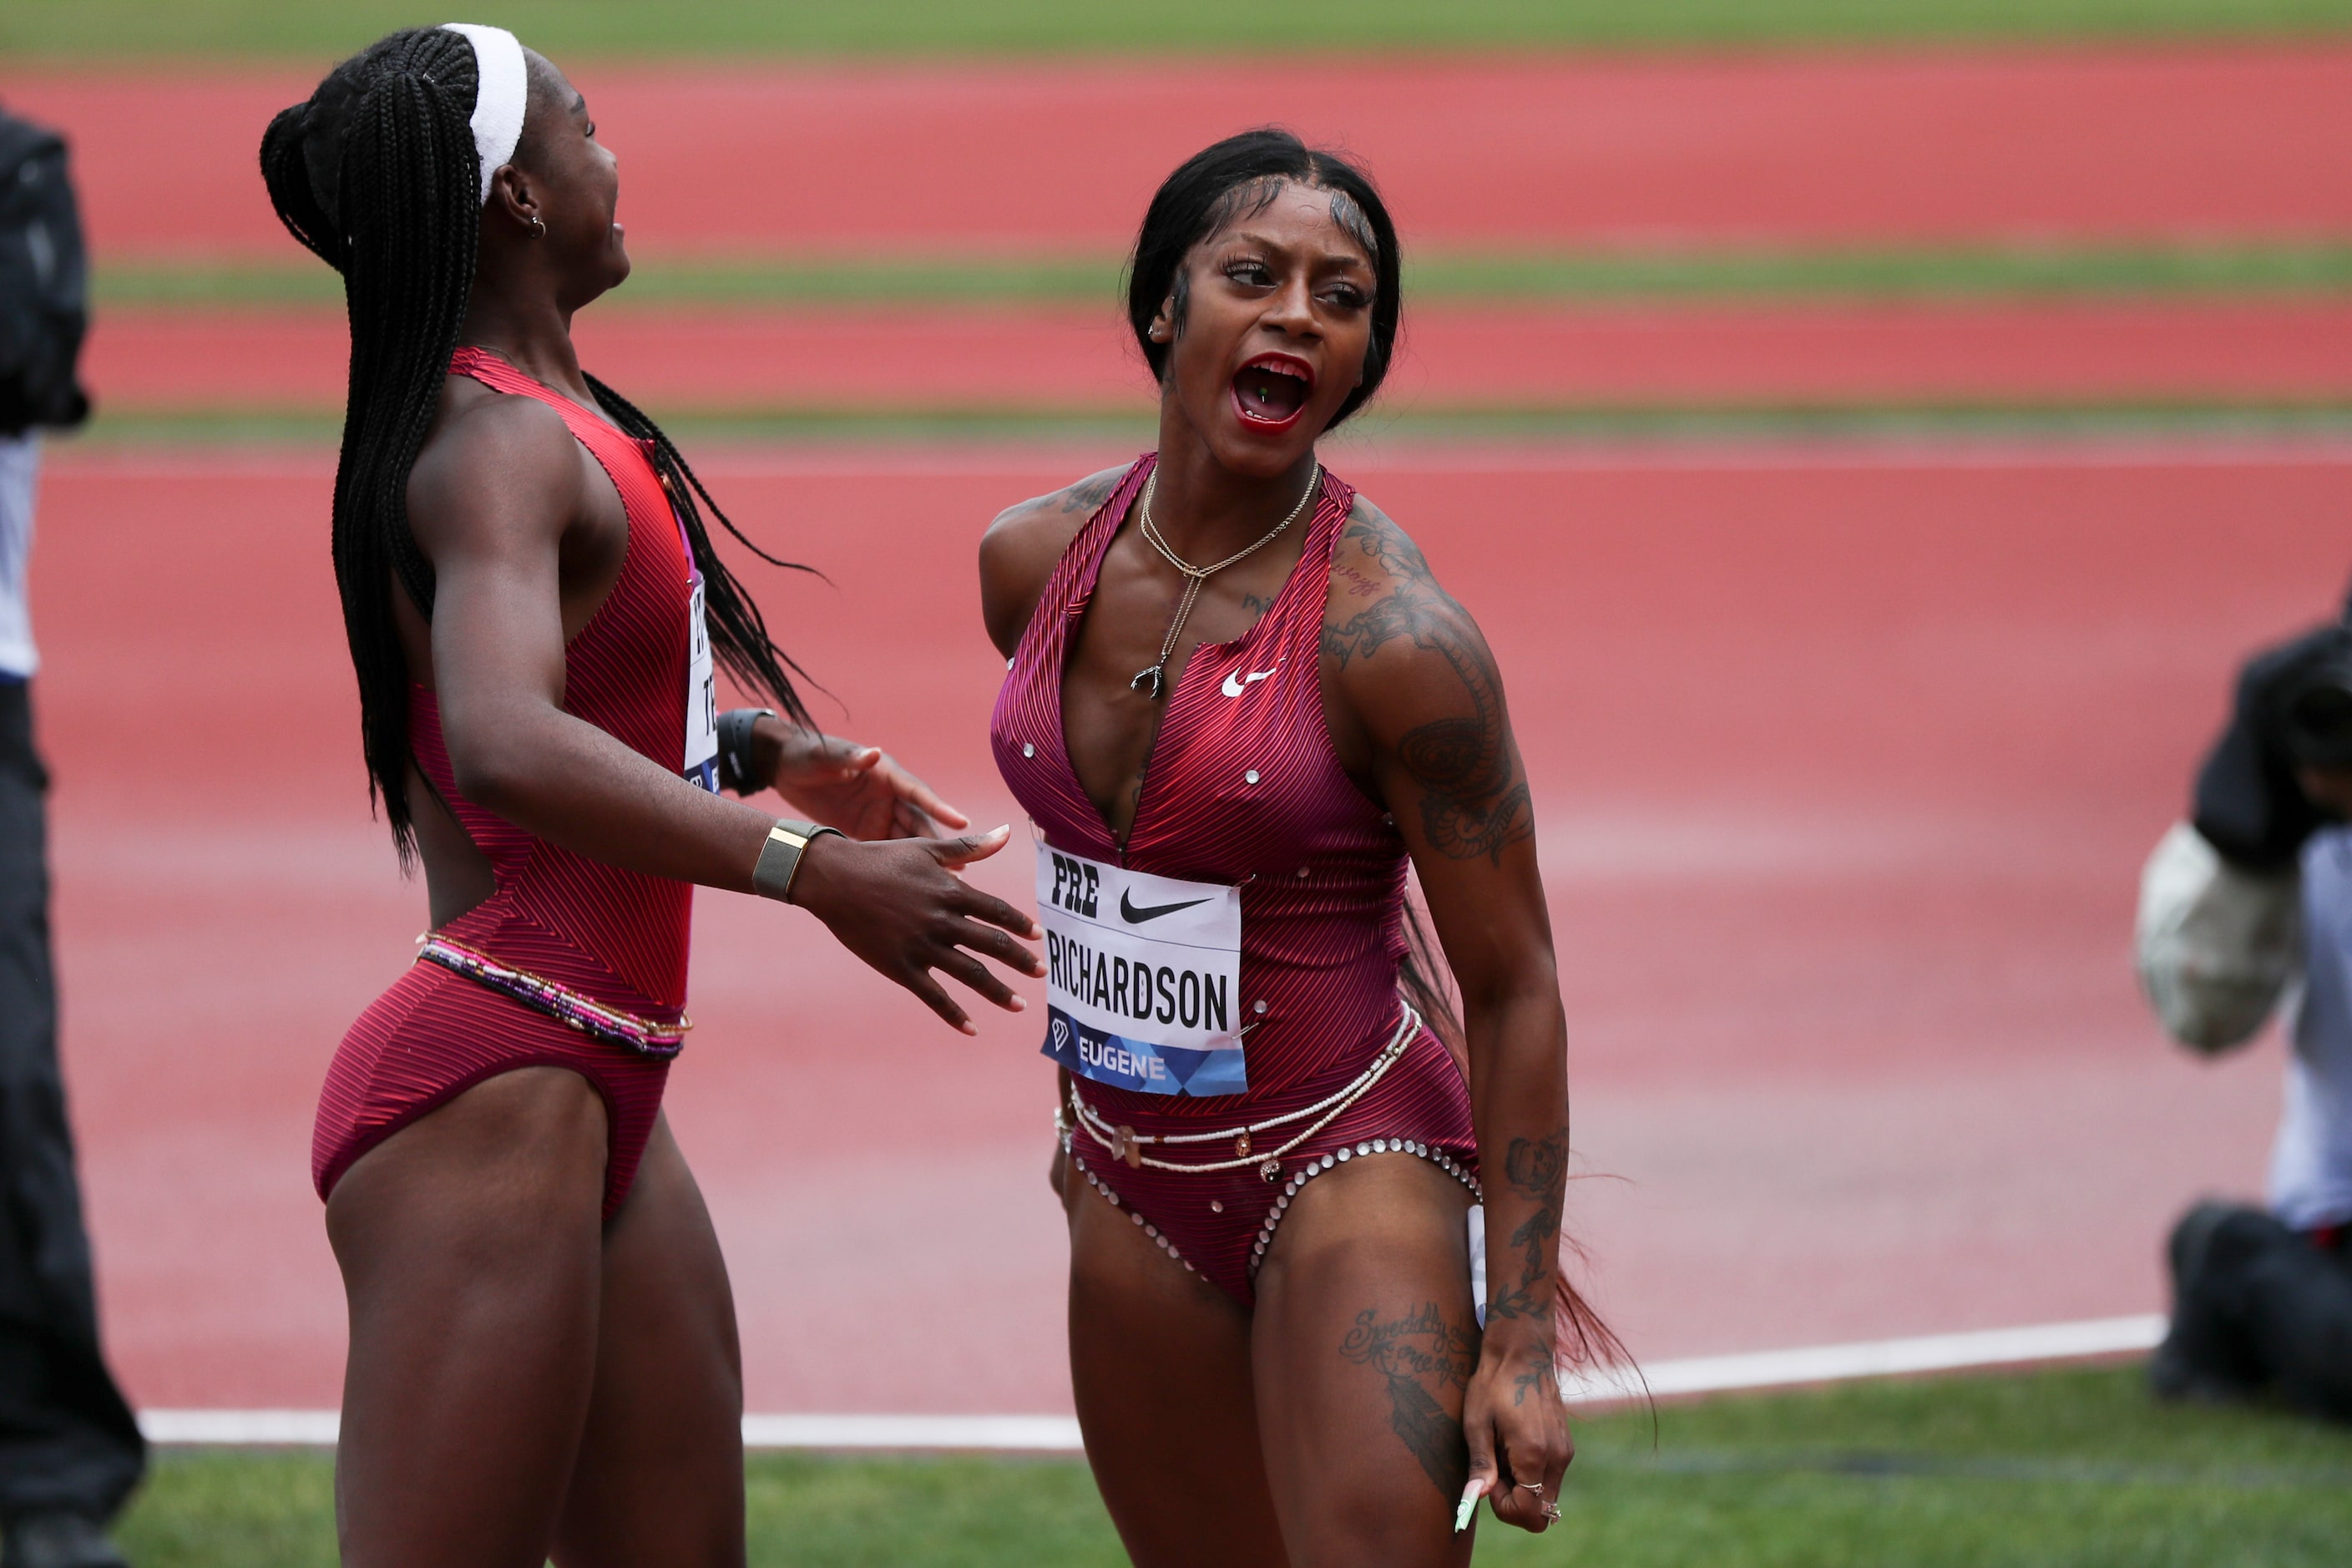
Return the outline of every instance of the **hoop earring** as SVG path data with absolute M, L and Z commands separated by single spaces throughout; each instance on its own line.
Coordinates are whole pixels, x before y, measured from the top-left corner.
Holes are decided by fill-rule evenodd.
M 531 216 L 530 220 L 534 226 L 534 237 L 545 237 L 548 229 L 542 218 L 535 214 Z

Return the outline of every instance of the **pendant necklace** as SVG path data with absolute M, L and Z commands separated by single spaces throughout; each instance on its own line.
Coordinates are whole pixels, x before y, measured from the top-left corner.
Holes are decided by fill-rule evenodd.
M 1130 681 L 1130 688 L 1156 701 L 1163 692 L 1165 667 L 1198 596 L 1209 577 L 1253 554 L 1277 538 L 1297 519 L 1319 488 L 1322 470 L 1318 462 L 1310 476 L 1310 482 L 1290 512 L 1275 527 L 1249 546 L 1211 565 L 1197 568 L 1180 556 L 1167 543 L 1151 519 L 1151 504 L 1156 489 L 1158 468 L 1150 476 L 1140 503 L 1140 532 L 1149 543 L 1188 580 L 1156 663 L 1137 673 Z

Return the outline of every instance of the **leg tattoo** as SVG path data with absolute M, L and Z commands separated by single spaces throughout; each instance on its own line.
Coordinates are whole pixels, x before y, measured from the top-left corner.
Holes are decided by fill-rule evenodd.
M 1460 1421 L 1446 1411 L 1439 1397 L 1446 1388 L 1465 1389 L 1478 1355 L 1475 1337 L 1445 1320 L 1434 1300 L 1411 1315 L 1383 1321 L 1377 1309 L 1363 1310 L 1339 1349 L 1343 1359 L 1378 1371 L 1385 1379 L 1391 1409 L 1391 1427 L 1440 1492 L 1449 1501 L 1458 1497 L 1467 1481 L 1467 1448 Z

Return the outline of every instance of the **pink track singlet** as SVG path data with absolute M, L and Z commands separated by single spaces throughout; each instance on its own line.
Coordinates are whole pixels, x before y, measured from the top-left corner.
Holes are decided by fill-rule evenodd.
M 355 1022 L 332 1060 L 317 1112 L 312 1157 L 314 1183 L 323 1200 L 353 1161 L 396 1131 L 489 1077 L 523 1067 L 556 1066 L 582 1073 L 604 1100 L 610 1137 L 604 1210 L 608 1218 L 625 1198 L 658 1110 L 668 1062 L 583 1035 L 555 1019 L 448 970 L 418 962 Z M 610 867 L 538 838 L 465 799 L 457 791 L 433 692 L 411 687 L 411 747 L 420 772 L 492 866 L 497 890 L 442 930 L 443 935 L 632 1015 L 674 1022 L 686 1000 L 692 886 Z M 626 514 L 628 538 L 622 574 L 588 624 L 565 646 L 564 710 L 676 772 L 684 764 L 693 570 L 681 529 L 652 462 L 650 447 L 486 352 L 460 347 L 449 369 L 503 394 L 531 397 L 552 407 L 614 482 Z
M 1327 730 L 1320 683 L 1320 644 L 1332 554 L 1355 500 L 1352 488 L 1327 473 L 1298 565 L 1255 627 L 1234 642 L 1198 645 L 1169 695 L 1130 833 L 1119 845 L 1079 783 L 1064 747 L 1062 675 L 1108 552 L 1154 464 L 1147 454 L 1071 542 L 1048 582 L 1007 673 L 991 724 L 997 766 L 1049 848 L 1145 873 L 1239 887 L 1242 927 L 1237 1006 L 1245 1032 L 1247 1091 L 1207 1096 L 1148 1093 L 1078 1079 L 1078 1093 L 1106 1121 L 1153 1136 L 1226 1129 L 1287 1114 L 1339 1091 L 1378 1058 L 1399 1029 L 1407 850 L 1389 816 L 1341 769 Z M 1436 1161 L 1475 1190 L 1476 1153 L 1465 1085 L 1441 1041 L 1421 1028 L 1386 1075 L 1269 1174 L 1259 1166 L 1208 1173 L 1161 1171 L 1118 1160 L 1081 1125 L 1066 1136 L 1076 1169 L 1164 1247 L 1247 1306 L 1256 1267 L 1293 1195 L 1312 1175 L 1359 1154 L 1406 1152 Z M 1236 1148 L 1224 1144 L 1154 1147 L 1153 1152 L 1188 1162 L 1234 1156 Z M 1312 1118 L 1255 1141 L 1270 1151 Z

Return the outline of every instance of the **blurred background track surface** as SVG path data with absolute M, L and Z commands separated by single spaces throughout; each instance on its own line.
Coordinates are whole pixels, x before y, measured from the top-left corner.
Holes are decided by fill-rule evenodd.
M 2157 1237 L 2183 1194 L 2252 1181 L 2275 1107 L 2275 1058 L 2200 1070 L 2163 1051 L 2131 986 L 2125 943 L 2137 861 L 2179 804 L 2181 773 L 2221 711 L 2229 662 L 2249 642 L 2326 612 L 2339 575 L 2352 447 L 1672 449 L 1651 453 L 1360 449 L 1337 461 L 1412 531 L 1496 643 L 1535 785 L 1572 1031 L 1581 1167 L 1571 1222 L 1600 1260 L 1599 1292 L 1638 1352 L 1655 1357 L 2120 1314 L 2158 1304 Z M 326 453 L 151 450 L 62 457 L 50 474 L 35 607 L 50 650 L 43 709 L 59 782 L 57 850 L 69 1054 L 116 1356 L 145 1405 L 324 1405 L 337 1397 L 342 1307 L 306 1178 L 310 1115 L 322 1064 L 358 1005 L 400 971 L 423 917 L 365 804 L 321 525 L 332 467 Z M 1044 1185 L 1051 1082 L 1026 1022 L 990 1015 L 976 1042 L 955 1037 L 791 911 L 710 895 L 698 908 L 694 1041 L 672 1080 L 672 1117 L 709 1194 L 740 1295 L 753 1409 L 983 1412 L 1066 1409 L 1058 1218 Z M 986 758 L 983 720 L 1002 668 L 979 635 L 969 583 L 977 531 L 1000 506 L 1129 455 L 1126 449 L 841 455 L 718 450 L 705 468 L 755 538 L 824 564 L 835 583 L 756 578 L 790 646 L 852 704 L 846 728 L 887 742 L 985 824 L 1015 816 Z M 1031 850 L 1022 837 L 979 881 L 1023 898 Z
M 1656 0 L 1197 6 L 1180 27 L 1139 5 L 767 6 L 525 1 L 500 16 L 573 70 L 621 163 L 636 281 L 579 322 L 587 363 L 681 430 L 726 505 L 766 545 L 835 581 L 753 574 L 784 642 L 848 703 L 820 713 L 893 748 L 986 824 L 1014 816 L 983 743 L 1000 665 L 976 626 L 971 551 L 999 508 L 1132 455 L 1150 438 L 1152 399 L 1118 310 L 1118 259 L 1157 180 L 1213 137 L 1272 121 L 1360 153 L 1389 192 L 1408 244 L 1407 350 L 1389 394 L 1328 455 L 1417 536 L 1496 644 L 1534 781 L 1570 1023 L 1582 1172 L 1570 1203 L 1602 1303 L 1642 1355 L 1677 1357 L 2155 1310 L 2163 1226 L 2198 1192 L 2255 1187 L 2277 1100 L 2277 1046 L 2208 1068 L 2166 1052 L 2126 968 L 2133 888 L 2247 647 L 2328 613 L 2343 581 L 2352 481 L 2352 6 L 2338 0 Z M 53 763 L 66 1038 L 111 1338 L 130 1393 L 145 1406 L 331 1406 L 338 1396 L 343 1307 L 306 1173 L 311 1106 L 334 1041 L 407 959 L 424 909 L 368 816 L 325 531 L 346 353 L 333 281 L 274 222 L 254 164 L 261 126 L 394 16 L 366 5 L 29 0 L 0 11 L 0 98 L 71 134 L 100 265 L 92 437 L 54 447 L 33 582 Z M 992 1016 L 964 1042 L 788 911 L 712 894 L 698 903 L 693 1037 L 669 1098 L 734 1270 L 755 1411 L 1066 1411 L 1060 1227 L 1044 1184 L 1051 1089 L 1029 1025 Z M 1028 846 L 975 876 L 1025 898 Z
M 1380 60 L 1332 63 L 1066 61 L 646 66 L 583 62 L 573 71 L 625 174 L 620 213 L 639 252 L 1121 249 L 1158 180 L 1181 159 L 1219 135 L 1272 121 L 1360 153 L 1380 178 L 1409 244 L 1549 246 L 2256 237 L 2282 242 L 2352 231 L 2352 41 L 2307 45 L 1682 58 Z M 258 68 L 6 67 L 0 89 L 18 110 L 72 128 L 92 238 L 103 260 L 155 255 L 285 258 L 290 244 L 262 197 L 254 149 L 270 115 L 306 95 L 329 59 Z
M 2352 406 L 2352 294 L 2332 298 L 1940 302 L 1628 304 L 1574 307 L 1449 301 L 1412 308 L 1401 356 L 1379 405 L 1382 414 L 1612 406 L 1868 405 L 2295 404 Z M 1156 405 L 1125 321 L 1098 307 L 856 306 L 798 312 L 703 306 L 582 314 L 575 333 L 585 365 L 656 414 L 921 409 L 1045 415 L 1115 408 L 1147 421 Z M 102 314 L 91 336 L 87 369 L 93 392 L 116 414 L 341 411 L 349 338 L 339 311 L 160 310 L 143 306 Z

